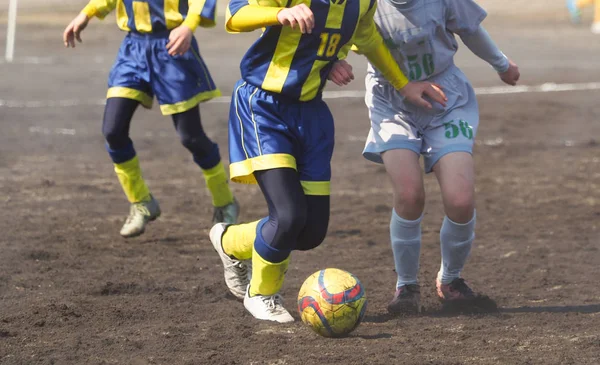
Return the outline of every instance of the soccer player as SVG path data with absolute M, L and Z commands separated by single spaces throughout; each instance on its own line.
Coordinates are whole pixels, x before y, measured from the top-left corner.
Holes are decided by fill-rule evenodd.
M 581 20 L 581 9 L 591 5 L 595 6 L 594 7 L 594 19 L 591 28 L 592 33 L 596 34 L 600 34 L 600 0 L 567 0 L 567 7 L 571 16 L 572 22 L 578 24 Z
M 446 215 L 442 224 L 440 234 L 442 260 L 436 283 L 438 296 L 442 302 L 459 308 L 494 305 L 489 298 L 476 294 L 461 277 L 461 272 L 470 253 L 475 235 L 475 204 L 473 144 L 479 122 L 479 110 L 474 90 L 464 74 L 454 65 L 454 56 L 458 48 L 456 34 L 472 52 L 490 64 L 499 74 L 501 80 L 510 85 L 516 85 L 520 75 L 517 65 L 511 61 L 500 51 L 481 24 L 487 13 L 472 0 L 378 0 L 378 8 L 374 18 L 378 28 L 396 61 L 411 80 L 429 81 L 441 86 L 449 99 L 444 107 L 435 103 L 432 111 L 417 108 L 394 88 L 372 64 L 368 67 L 366 101 L 369 111 L 371 127 L 363 154 L 367 159 L 384 165 L 393 185 L 394 201 L 390 227 L 391 243 L 398 277 L 394 297 L 387 307 L 390 313 L 410 313 L 420 311 L 420 290 L 417 279 L 419 268 L 421 240 L 421 220 L 424 212 L 425 192 L 419 158 L 423 154 L 425 173 L 434 172 L 440 186 Z M 341 85 L 353 78 L 350 68 L 340 60 L 331 73 L 332 81 Z
M 163 115 L 170 115 L 184 147 L 190 151 L 196 164 L 201 168 L 214 205 L 213 222 L 235 223 L 240 209 L 228 185 L 227 176 L 221 161 L 218 146 L 207 137 L 201 124 L 198 104 L 220 95 L 201 56 L 193 33 L 198 26 L 211 27 L 215 25 L 216 0 L 153 0 L 143 1 L 121 0 L 91 0 L 78 16 L 65 29 L 63 39 L 66 47 L 75 47 L 75 40 L 81 42 L 80 35 L 92 17 L 103 18 L 116 8 L 118 27 L 127 32 L 109 76 L 107 98 L 102 128 L 106 143 L 106 148 L 114 164 L 116 174 L 131 205 L 129 216 L 120 232 L 123 237 L 133 237 L 143 233 L 147 223 L 159 217 L 161 213 L 159 206 L 142 177 L 140 166 L 129 132 L 132 117 L 139 104 L 147 108 L 151 107 L 155 95 Z
M 432 107 L 423 95 L 428 95 L 432 101 L 444 102 L 443 93 L 428 82 L 409 83 L 392 58 L 373 22 L 376 0 L 294 0 L 288 3 L 277 0 L 233 0 L 229 3 L 226 27 L 229 32 L 244 32 L 265 27 L 264 32 L 247 53 L 241 63 L 242 78 L 235 86 L 231 104 L 229 124 L 230 172 L 233 181 L 259 185 L 268 205 L 269 216 L 256 222 L 237 225 L 215 224 L 210 233 L 210 238 L 224 265 L 226 283 L 232 293 L 244 301 L 245 308 L 257 319 L 281 322 L 293 321 L 279 294 L 292 250 L 309 250 L 319 246 L 325 237 L 329 222 L 331 160 L 334 144 L 334 127 L 332 115 L 321 97 L 329 72 L 334 62 L 346 56 L 353 42 L 362 46 L 361 50 L 403 96 L 417 105 Z

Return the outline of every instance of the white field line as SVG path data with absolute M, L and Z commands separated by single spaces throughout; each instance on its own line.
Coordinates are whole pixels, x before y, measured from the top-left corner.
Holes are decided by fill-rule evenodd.
M 600 90 L 600 82 L 591 82 L 587 83 L 566 83 L 562 84 L 552 83 L 545 83 L 540 85 L 526 86 L 527 85 L 513 87 L 509 86 L 500 86 L 475 88 L 475 93 L 480 96 L 493 95 L 501 95 L 527 93 L 540 93 Z M 46 100 L 32 101 L 8 100 L 0 99 L 0 108 L 41 108 L 64 107 L 91 106 L 102 106 L 106 103 L 104 99 L 71 99 L 50 101 Z M 324 99 L 357 99 L 364 98 L 365 91 L 359 90 L 353 90 L 349 91 L 325 91 L 323 95 Z M 212 99 L 209 103 L 229 103 L 231 99 L 230 95 Z

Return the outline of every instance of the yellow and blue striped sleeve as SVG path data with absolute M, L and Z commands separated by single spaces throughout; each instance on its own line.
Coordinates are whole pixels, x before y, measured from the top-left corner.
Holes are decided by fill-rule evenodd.
M 279 25 L 277 17 L 278 13 L 284 8 L 279 0 L 231 0 L 228 6 L 226 14 L 226 30 L 231 33 L 248 32 L 258 29 L 270 26 Z
M 115 9 L 118 0 L 91 0 L 84 8 L 81 12 L 88 16 L 88 18 L 95 17 L 102 19 L 108 15 L 111 11 Z
M 365 55 L 371 64 L 380 71 L 383 76 L 397 89 L 401 89 L 408 84 L 409 80 L 403 73 L 397 63 L 384 43 L 383 38 L 377 30 L 373 17 L 376 10 L 376 2 L 373 0 L 369 10 L 360 20 L 353 40 L 354 45 L 353 50 L 360 54 Z
M 206 27 L 206 28 L 215 26 L 216 22 L 216 10 L 217 0 L 191 0 L 189 3 L 189 9 L 183 24 L 189 28 L 193 31 L 199 26 Z

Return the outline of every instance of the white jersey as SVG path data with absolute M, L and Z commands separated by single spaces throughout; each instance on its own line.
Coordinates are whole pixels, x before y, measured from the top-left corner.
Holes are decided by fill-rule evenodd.
M 472 0 L 409 0 L 402 4 L 394 4 L 387 0 L 378 0 L 378 6 L 374 19 L 380 33 L 384 39 L 393 56 L 405 75 L 412 81 L 420 81 L 428 79 L 445 71 L 454 64 L 453 58 L 459 47 L 454 34 L 465 35 L 475 32 L 488 14 Z M 369 64 L 369 73 L 379 82 L 387 83 L 382 75 Z

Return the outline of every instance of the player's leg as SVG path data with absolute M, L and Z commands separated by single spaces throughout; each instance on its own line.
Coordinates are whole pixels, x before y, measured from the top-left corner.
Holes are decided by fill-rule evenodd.
M 136 44 L 136 40 L 126 36 L 122 44 L 116 61 L 109 75 L 109 88 L 107 94 L 107 102 L 104 114 L 102 130 L 106 140 L 107 149 L 115 166 L 115 172 L 127 197 L 131 204 L 130 213 L 120 232 L 123 237 L 132 237 L 143 233 L 148 222 L 157 218 L 160 214 L 160 209 L 157 202 L 152 196 L 143 178 L 136 152 L 129 136 L 130 123 L 137 106 L 141 104 L 146 107 L 151 107 L 152 101 L 152 95 L 145 81 L 145 75 L 139 71 L 139 64 L 140 60 L 135 54 L 140 49 Z
M 116 174 L 126 196 L 131 204 L 130 213 L 120 232 L 123 237 L 133 237 L 144 232 L 145 226 L 148 222 L 157 218 L 160 214 L 160 209 L 157 202 L 151 195 L 147 185 L 143 178 L 138 158 L 132 142 L 129 136 L 129 128 L 131 120 L 139 102 L 135 100 L 123 98 L 108 98 L 103 119 L 102 131 L 106 141 L 106 148 L 114 164 Z
M 394 194 L 393 207 L 390 223 L 390 238 L 397 276 L 396 289 L 394 297 L 388 306 L 388 312 L 398 314 L 416 312 L 420 312 L 420 291 L 418 285 L 418 278 L 421 242 L 421 221 L 424 209 L 425 195 L 422 172 L 419 162 L 419 156 L 414 151 L 407 149 L 393 149 L 383 153 L 382 158 L 388 174 L 391 180 Z
M 467 284 L 461 277 L 461 273 L 470 254 L 475 236 L 476 214 L 475 210 L 474 167 L 472 155 L 467 152 L 455 152 L 448 154 L 441 158 L 433 168 L 440 185 L 446 215 L 440 231 L 440 238 L 442 259 L 437 278 L 437 283 L 438 296 L 445 302 L 455 302 L 475 300 L 479 297 Z
M 286 178 L 293 175 L 297 181 L 296 162 L 294 156 L 294 137 L 289 134 L 283 118 L 293 106 L 281 105 L 272 95 L 241 81 L 235 86 L 230 107 L 229 126 L 229 152 L 231 177 L 233 181 L 252 184 L 257 182 L 257 175 L 266 176 L 265 186 L 269 184 L 270 179 L 276 179 L 282 174 Z M 249 223 L 232 225 L 217 224 L 211 229 L 210 238 L 223 263 L 225 280 L 230 292 L 240 299 L 244 299 L 250 280 L 251 264 L 255 243 L 261 244 L 264 240 L 262 236 L 262 228 L 269 218 Z M 270 209 L 270 213 L 285 212 L 275 204 Z M 296 195 L 284 191 L 282 194 L 291 198 Z M 261 171 L 282 171 L 261 175 Z M 286 183 L 276 183 L 284 188 Z M 273 303 L 267 299 L 264 303 Z M 254 284 L 253 288 L 262 287 Z M 280 304 L 277 309 L 283 308 Z
M 266 170 L 256 171 L 255 175 L 268 206 L 269 216 L 251 223 L 231 225 L 216 224 L 211 231 L 211 239 L 217 251 L 225 255 L 224 265 L 243 265 L 238 273 L 226 275 L 230 291 L 238 297 L 243 296 L 245 306 L 255 318 L 280 322 L 294 321 L 283 306 L 282 299 L 279 294 L 289 262 L 290 253 L 295 248 L 298 237 L 307 220 L 307 204 L 297 171 L 291 168 L 278 168 Z M 243 270 L 251 270 L 250 281 L 244 284 Z M 243 260 L 252 260 L 252 266 L 245 264 Z
M 421 240 L 421 217 L 423 213 L 425 195 L 421 168 L 419 164 L 419 158 L 423 142 L 420 133 L 413 122 L 413 116 L 407 112 L 398 113 L 404 109 L 403 103 L 393 90 L 386 90 L 386 86 L 377 88 L 372 82 L 368 82 L 366 102 L 370 113 L 371 127 L 363 155 L 369 160 L 384 164 L 392 183 L 394 195 L 393 209 L 390 221 L 390 238 L 397 277 L 393 299 L 388 306 L 390 313 L 407 313 L 419 311 L 420 292 L 417 279 L 419 267 Z
M 268 217 L 261 220 L 257 223 L 256 236 L 253 243 L 252 262 L 252 273 L 249 287 L 244 300 L 244 306 L 255 318 L 280 322 L 290 322 L 294 320 L 283 306 L 282 298 L 279 294 L 289 263 L 289 257 L 297 242 L 299 234 L 306 225 L 307 217 L 307 202 L 296 170 L 289 168 L 255 171 L 256 178 L 267 202 L 269 213 Z
M 180 137 L 182 145 L 190 151 L 196 164 L 201 168 L 206 182 L 207 187 L 212 197 L 212 202 L 215 209 L 213 217 L 213 223 L 223 222 L 231 224 L 236 222 L 239 214 L 239 208 L 234 198 L 228 183 L 228 178 L 221 160 L 218 145 L 211 141 L 206 134 L 202 126 L 200 115 L 199 106 L 197 105 L 188 110 L 178 113 L 172 115 L 174 125 Z
M 472 155 L 467 152 L 456 152 L 448 154 L 441 158 L 433 168 L 440 186 L 446 215 L 444 219 L 440 233 L 442 256 L 442 262 L 438 278 L 442 285 L 447 285 L 456 279 L 460 278 L 460 274 L 470 253 L 475 234 L 475 209 L 474 166 Z
M 461 303 L 479 298 L 461 278 L 461 273 L 469 256 L 475 236 L 475 187 L 474 164 L 472 154 L 473 146 L 479 123 L 479 111 L 474 91 L 464 75 L 458 71 L 447 76 L 448 84 L 444 85 L 445 79 L 441 82 L 448 97 L 448 105 L 451 109 L 444 117 L 434 120 L 424 134 L 424 144 L 429 152 L 425 154 L 425 172 L 434 172 L 440 185 L 444 209 L 446 214 L 440 231 L 441 263 L 436 282 L 438 296 L 445 303 Z
M 166 50 L 167 38 L 158 38 L 149 41 L 152 51 L 149 57 L 153 76 L 152 81 L 152 87 L 155 93 L 163 115 L 171 115 L 182 142 L 185 147 L 192 153 L 194 160 L 202 170 L 215 207 L 213 220 L 219 222 L 236 223 L 239 212 L 239 208 L 227 182 L 227 176 L 221 161 L 218 147 L 206 135 L 202 127 L 198 104 L 221 95 L 200 55 L 196 39 L 192 39 L 191 47 L 185 54 L 178 56 L 170 56 Z

